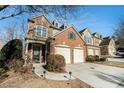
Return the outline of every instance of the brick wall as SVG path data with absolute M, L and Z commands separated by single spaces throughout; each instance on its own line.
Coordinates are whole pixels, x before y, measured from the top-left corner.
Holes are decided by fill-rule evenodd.
M 53 45 L 52 50 L 53 48 L 52 52 L 56 52 L 55 51 L 54 47 L 57 45 L 63 45 L 64 44 L 70 47 L 71 51 L 71 55 L 73 50 L 75 47 L 82 47 L 82 48 L 84 51 L 84 58 L 86 58 L 86 49 L 85 44 L 82 40 L 74 30 L 76 30 L 72 27 L 68 29 L 66 29 L 68 30 L 56 36 L 54 42 L 52 42 Z M 70 32 L 74 32 L 76 35 L 76 39 L 74 40 L 70 40 L 68 37 L 68 33 Z M 71 63 L 73 63 L 72 59 L 74 58 L 71 58 Z

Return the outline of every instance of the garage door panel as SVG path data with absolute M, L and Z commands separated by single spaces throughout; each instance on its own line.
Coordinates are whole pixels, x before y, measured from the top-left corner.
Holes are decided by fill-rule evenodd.
M 74 49 L 74 63 L 79 63 L 84 62 L 84 53 L 83 49 Z
M 67 64 L 71 62 L 70 59 L 70 48 L 62 47 L 55 47 L 55 54 L 59 54 L 64 56 L 65 60 L 65 61 Z
M 94 49 L 88 49 L 88 55 L 94 55 L 93 50 Z
M 100 50 L 95 50 L 95 55 L 100 55 Z

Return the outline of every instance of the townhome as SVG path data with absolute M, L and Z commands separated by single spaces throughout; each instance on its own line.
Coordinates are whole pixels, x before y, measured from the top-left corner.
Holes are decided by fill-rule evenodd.
M 25 42 L 26 49 L 25 52 L 26 58 L 28 58 L 31 60 L 29 61 L 33 63 L 38 62 L 36 63 L 46 62 L 46 59 L 47 55 L 54 54 L 59 54 L 63 55 L 67 64 L 69 63 L 73 64 L 74 63 L 78 63 L 85 62 L 86 56 L 86 46 L 85 42 L 78 32 L 77 31 L 74 26 L 70 26 L 66 24 L 64 24 L 60 25 L 57 21 L 58 20 L 53 20 L 55 21 L 51 22 L 44 16 L 37 16 L 39 17 L 32 18 L 28 20 L 28 31 L 27 36 L 25 40 L 26 44 Z
M 87 56 L 90 55 L 96 55 L 100 56 L 101 54 L 100 50 L 100 46 L 99 45 L 102 40 L 102 36 L 101 35 L 97 33 L 93 33 L 93 34 L 90 32 L 88 28 L 86 28 L 84 29 L 79 32 L 82 38 L 86 43 L 87 50 L 86 54 L 87 52 Z
M 110 36 L 108 37 L 104 37 L 101 43 L 100 44 L 101 55 L 104 57 L 114 57 L 115 56 L 114 52 L 116 51 L 116 47 L 115 42 Z

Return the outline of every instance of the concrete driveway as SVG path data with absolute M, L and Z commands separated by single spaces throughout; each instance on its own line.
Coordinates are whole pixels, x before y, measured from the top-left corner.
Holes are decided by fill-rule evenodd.
M 119 57 L 117 58 L 107 58 L 108 61 L 115 62 L 124 62 L 124 58 Z
M 80 79 L 81 80 L 93 86 L 93 87 L 102 88 L 113 88 L 120 87 L 118 88 L 124 87 L 124 69 L 115 67 L 102 65 L 90 63 L 82 63 L 78 64 L 70 64 L 66 66 L 66 70 L 68 71 L 72 71 L 73 76 Z

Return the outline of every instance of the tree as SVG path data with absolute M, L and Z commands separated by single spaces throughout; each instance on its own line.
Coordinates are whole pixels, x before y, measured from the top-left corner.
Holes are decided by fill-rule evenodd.
M 116 42 L 117 46 L 117 48 L 119 48 L 124 49 L 124 20 L 120 20 L 122 21 L 120 22 L 115 30 L 115 32 L 113 36 Z
M 9 26 L 4 27 L 4 31 L 0 33 L 0 37 L 1 41 L 5 44 L 9 41 L 11 41 L 11 40 L 19 38 L 18 32 L 17 29 L 17 24 L 15 23 Z
M 4 44 L 5 43 L 10 40 L 12 40 L 12 38 L 17 39 L 12 35 L 19 33 L 18 37 L 22 39 L 24 39 L 26 35 L 27 31 L 24 20 L 27 19 L 22 15 L 28 15 L 28 17 L 38 15 L 51 15 L 57 19 L 61 22 L 66 22 L 64 21 L 73 17 L 76 17 L 77 13 L 80 7 L 81 9 L 82 7 L 82 6 L 62 5 L 0 5 L 0 20 L 2 20 L 10 18 L 14 18 L 20 16 L 19 18 L 22 20 L 20 23 L 16 23 L 18 24 L 18 30 L 19 28 L 20 32 L 15 31 L 15 30 L 17 26 L 17 25 L 14 24 L 9 27 L 4 27 L 6 28 L 4 33 L 5 33 L 4 35 L 2 32 L 1 35 L 2 33 L 1 37 L 3 42 L 4 40 Z M 4 38 L 7 40 L 2 39 Z M 9 39 L 6 38 L 9 37 Z M 9 36 L 10 34 L 10 38 Z M 6 34 L 7 33 L 7 36 Z
M 6 5 L 0 5 L 0 12 L 2 12 L 5 14 L 0 16 L 0 20 L 6 19 L 12 17 L 13 17 L 24 14 L 37 14 L 39 13 L 45 15 L 53 14 L 55 16 L 61 18 L 59 17 L 64 18 L 66 19 L 68 17 L 76 14 L 77 16 L 77 12 L 79 8 L 82 8 L 79 6 L 75 6 L 69 5 L 71 6 L 67 5 L 10 5 L 12 6 Z M 9 10 L 9 14 L 8 12 Z

